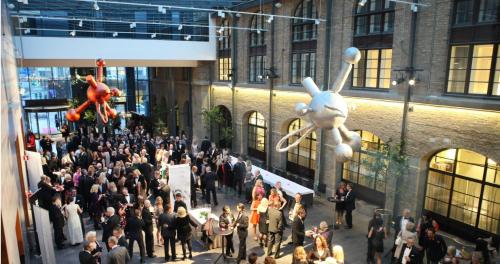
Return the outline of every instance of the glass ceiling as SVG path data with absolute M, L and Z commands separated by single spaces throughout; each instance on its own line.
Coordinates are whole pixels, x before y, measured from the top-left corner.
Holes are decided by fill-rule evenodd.
M 178 1 L 166 0 L 99 0 L 95 1 L 91 0 L 9 0 L 8 4 L 16 35 L 63 37 L 124 38 L 181 40 L 202 41 L 208 41 L 208 17 L 211 12 L 207 11 L 183 9 L 178 7 L 189 7 L 213 9 L 230 9 L 242 4 L 253 2 L 253 0 L 182 0 Z

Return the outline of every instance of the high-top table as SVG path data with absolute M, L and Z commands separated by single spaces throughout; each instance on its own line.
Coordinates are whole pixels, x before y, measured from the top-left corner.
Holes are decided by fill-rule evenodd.
M 313 205 L 314 191 L 308 188 L 289 180 L 279 176 L 273 173 L 259 167 L 252 165 L 252 173 L 254 173 L 258 170 L 262 176 L 264 183 L 268 184 L 273 187 L 278 181 L 281 182 L 282 189 L 287 195 L 293 198 L 298 192 L 302 195 L 304 204 L 309 207 Z M 231 156 L 231 162 L 233 165 L 237 162 L 237 158 Z

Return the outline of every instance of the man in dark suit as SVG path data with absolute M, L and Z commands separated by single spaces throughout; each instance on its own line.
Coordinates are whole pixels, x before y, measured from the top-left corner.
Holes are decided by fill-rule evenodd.
M 305 237 L 305 229 L 304 222 L 306 214 L 304 207 L 300 207 L 297 211 L 296 215 L 294 218 L 292 225 L 292 240 L 294 247 L 303 246 L 304 241 Z
M 164 213 L 160 214 L 158 221 L 161 228 L 161 234 L 164 240 L 164 247 L 165 261 L 168 261 L 170 257 L 173 262 L 176 258 L 175 246 L 176 228 L 175 222 L 176 223 L 175 215 L 172 211 L 170 204 L 166 204 Z M 169 255 L 169 245 L 171 249 L 171 255 Z
M 197 177 L 197 168 L 196 166 L 192 166 L 192 169 L 190 175 L 190 183 L 191 195 L 190 199 L 191 205 L 194 209 L 197 205 L 196 193 Z
M 127 215 L 130 215 L 130 209 L 135 205 L 137 201 L 135 195 L 130 193 L 129 192 L 127 187 L 123 187 L 122 190 L 122 197 L 120 203 L 125 206 L 126 206 L 126 209 Z
M 179 207 L 184 207 L 187 211 L 187 206 L 185 202 L 183 201 L 183 197 L 181 193 L 176 193 L 175 196 L 174 207 L 174 211 L 176 214 Z
M 268 240 L 269 240 L 268 248 L 267 252 L 267 256 L 271 256 L 273 249 L 274 245 L 277 244 L 276 251 L 274 255 L 275 259 L 279 258 L 280 248 L 282 240 L 283 228 L 282 217 L 282 213 L 279 209 L 280 205 L 275 203 L 271 201 L 269 204 L 268 214 L 269 220 L 269 224 L 268 228 L 269 236 Z
M 137 242 L 140 250 L 140 254 L 141 262 L 142 264 L 144 262 L 145 252 L 144 240 L 142 232 L 144 226 L 144 222 L 140 217 L 141 213 L 140 209 L 135 209 L 131 216 L 127 219 L 127 223 L 125 228 L 125 232 L 129 240 L 129 245 L 128 249 L 129 255 L 132 259 L 133 254 L 133 250 L 134 242 Z
M 214 205 L 217 206 L 218 204 L 216 192 L 215 183 L 217 177 L 216 174 L 211 171 L 211 167 L 209 166 L 205 166 L 206 172 L 204 176 L 205 180 L 206 198 L 207 203 L 210 204 L 211 198 L 210 200 L 210 195 L 211 193 L 214 201 Z
M 110 250 L 107 256 L 107 263 L 110 264 L 125 264 L 129 262 L 131 258 L 130 257 L 127 251 L 127 249 L 118 245 L 118 241 L 116 237 L 112 236 L 108 238 L 107 242 L 107 246 Z
M 113 235 L 112 234 L 113 230 L 119 226 L 120 222 L 120 218 L 119 216 L 115 214 L 115 209 L 112 207 L 108 207 L 106 211 L 107 220 L 102 223 L 103 233 L 102 237 L 102 241 L 107 244 L 108 238 Z M 108 251 L 111 250 L 109 249 L 111 248 L 107 247 Z
M 204 152 L 205 154 L 206 155 L 211 146 L 211 142 L 209 140 L 207 136 L 206 135 L 201 144 L 200 150 Z
M 63 228 L 65 223 L 65 219 L 64 216 L 61 211 L 61 201 L 59 195 L 57 195 L 53 197 L 53 202 L 50 208 L 49 209 L 49 218 L 53 225 L 55 242 L 57 246 L 58 249 L 63 249 L 64 247 L 63 243 L 64 241 L 64 237 Z
M 91 253 L 96 247 L 96 243 L 95 242 L 91 242 L 85 241 L 83 247 L 84 250 L 80 252 L 79 253 L 79 258 L 80 264 L 94 264 L 97 262 Z
M 434 228 L 430 228 L 425 231 L 426 232 L 426 236 L 423 243 L 426 255 L 427 260 L 427 264 L 437 264 L 446 254 L 447 250 L 447 246 L 444 240 L 440 235 L 436 235 Z
M 151 211 L 153 208 L 151 207 L 151 203 L 147 198 L 144 202 L 144 206 L 142 212 L 142 218 L 144 222 L 144 226 L 145 242 L 147 256 L 151 258 L 155 258 L 154 251 L 154 245 L 153 224 L 153 216 Z
M 355 208 L 355 195 L 352 188 L 352 184 L 348 183 L 350 184 L 347 184 L 347 193 L 345 197 L 345 203 L 346 215 L 345 214 L 346 221 L 346 225 L 347 223 L 346 229 L 352 229 L 352 212 Z
M 243 182 L 246 175 L 246 166 L 241 157 L 240 158 L 239 156 L 238 161 L 234 166 L 233 171 L 233 176 L 234 188 L 238 190 L 238 194 L 240 198 L 242 192 Z
M 236 218 L 235 222 L 235 226 L 237 230 L 237 234 L 240 242 L 239 243 L 239 247 L 237 259 L 237 263 L 240 263 L 241 261 L 246 259 L 246 241 L 248 234 L 248 228 L 249 220 L 248 216 L 244 214 L 244 208 L 245 210 L 244 204 L 240 203 L 237 206 L 238 215 Z
M 117 238 L 118 240 L 118 245 L 125 248 L 128 248 L 128 243 L 125 236 L 122 228 L 120 227 L 118 227 L 113 230 L 113 236 Z
M 410 210 L 408 209 L 404 209 L 402 215 L 398 216 L 394 219 L 394 227 L 396 232 L 395 233 L 395 240 L 401 230 L 405 230 L 403 229 L 406 228 L 406 224 L 409 222 L 415 223 L 414 218 L 413 219 L 410 215 Z
M 403 263 L 403 259 L 404 259 L 406 264 L 421 264 L 422 262 L 422 255 L 418 249 L 414 246 L 415 238 L 409 238 L 406 240 L 406 244 L 403 244 L 402 252 L 401 252 L 399 260 L 396 262 L 399 264 L 399 263 Z

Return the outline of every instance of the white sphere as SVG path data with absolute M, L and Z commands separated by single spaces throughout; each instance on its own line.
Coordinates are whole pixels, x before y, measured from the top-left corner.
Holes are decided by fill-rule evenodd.
M 296 111 L 297 115 L 302 116 L 306 114 L 307 113 L 308 105 L 304 103 L 298 103 L 297 105 L 296 103 L 295 109 L 295 113 Z
M 351 138 L 350 140 L 346 140 L 346 142 L 345 143 L 349 145 L 352 149 L 354 151 L 360 151 L 361 147 L 361 138 L 359 134 L 355 132 L 351 131 L 350 130 L 349 135 Z
M 350 146 L 346 144 L 342 143 L 338 145 L 337 145 L 335 149 L 335 153 L 336 159 L 338 162 L 344 162 L 352 158 L 353 152 Z
M 361 53 L 360 52 L 357 48 L 353 47 L 349 47 L 351 48 L 346 49 L 343 56 L 343 59 L 347 62 L 351 64 L 355 64 L 359 61 L 361 57 Z

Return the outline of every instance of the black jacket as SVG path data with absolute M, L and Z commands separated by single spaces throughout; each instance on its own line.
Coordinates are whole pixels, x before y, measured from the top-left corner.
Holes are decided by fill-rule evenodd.
M 158 219 L 159 225 L 161 228 L 161 235 L 164 237 L 175 237 L 177 228 L 176 223 L 176 218 L 175 214 L 171 213 L 162 213 L 159 217 Z
M 177 211 L 179 207 L 184 207 L 187 211 L 187 206 L 185 202 L 181 200 L 182 201 L 175 201 L 174 204 L 174 212 L 178 212 Z
M 153 226 L 153 215 L 149 209 L 145 207 L 143 207 L 142 214 L 142 219 L 144 223 L 144 226 L 146 232 L 146 229 L 154 227 Z
M 53 224 L 54 228 L 62 228 L 64 227 L 65 219 L 63 214 L 62 213 L 60 208 L 53 204 L 52 204 L 50 208 L 49 209 L 49 218 L 50 220 Z
M 275 208 L 269 208 L 268 211 L 269 222 L 268 229 L 269 232 L 274 233 L 282 232 L 283 230 L 283 224 L 282 219 L 283 219 L 281 211 Z
M 422 262 L 422 255 L 420 251 L 414 246 L 413 246 L 409 255 L 410 261 L 411 262 L 405 262 L 408 264 L 421 264 Z M 397 263 L 401 263 L 403 258 L 404 252 L 406 248 L 406 244 L 404 244 L 401 252 L 400 255 L 399 259 Z
M 103 240 L 106 244 L 107 243 L 107 239 L 111 236 L 112 236 L 113 232 L 114 229 L 119 226 L 120 222 L 120 217 L 117 215 L 115 214 L 105 221 L 102 225 L 103 227 Z
M 346 210 L 354 210 L 355 208 L 355 202 L 356 196 L 353 190 L 352 190 L 346 194 L 345 199 L 345 206 Z
M 204 178 L 205 188 L 209 190 L 215 189 L 215 182 L 217 177 L 215 173 L 213 172 L 209 172 L 211 173 L 207 173 L 203 176 Z
M 127 223 L 125 228 L 125 232 L 129 238 L 137 239 L 141 239 L 142 237 L 142 230 L 144 226 L 144 224 L 143 220 L 135 216 L 132 216 L 127 219 Z
M 438 261 L 442 259 L 446 254 L 447 250 L 447 246 L 443 238 L 440 236 L 436 234 L 433 240 L 430 240 L 427 236 L 424 240 L 424 247 L 426 250 L 426 254 L 428 259 L 432 261 Z
M 52 204 L 52 197 L 58 192 L 49 185 L 43 182 L 41 182 L 38 187 L 40 188 L 29 198 L 30 203 L 34 204 L 36 200 L 37 201 L 39 206 L 44 209 L 49 210 Z
M 96 263 L 95 259 L 92 254 L 86 251 L 82 251 L 80 252 L 79 253 L 79 260 L 80 264 L 94 264 Z
M 404 216 L 397 216 L 394 220 L 395 225 L 394 226 L 395 230 L 396 230 L 395 234 L 398 235 L 401 230 L 401 221 L 403 217 Z M 409 222 L 415 223 L 414 218 L 410 217 L 408 219 Z
M 239 237 L 241 238 L 246 237 L 248 233 L 249 217 L 243 213 L 240 213 L 237 217 L 235 221 L 235 224 L 238 224 L 237 231 Z
M 246 172 L 246 167 L 244 162 L 238 162 L 234 165 L 233 170 L 233 175 L 235 179 L 243 180 L 245 178 Z
M 118 240 L 118 245 L 123 247 L 128 248 L 128 243 L 125 236 L 122 235 Z
M 305 229 L 304 222 L 299 216 L 295 216 L 292 225 L 292 241 L 296 246 L 299 245 L 303 245 L 303 244 L 305 237 Z

